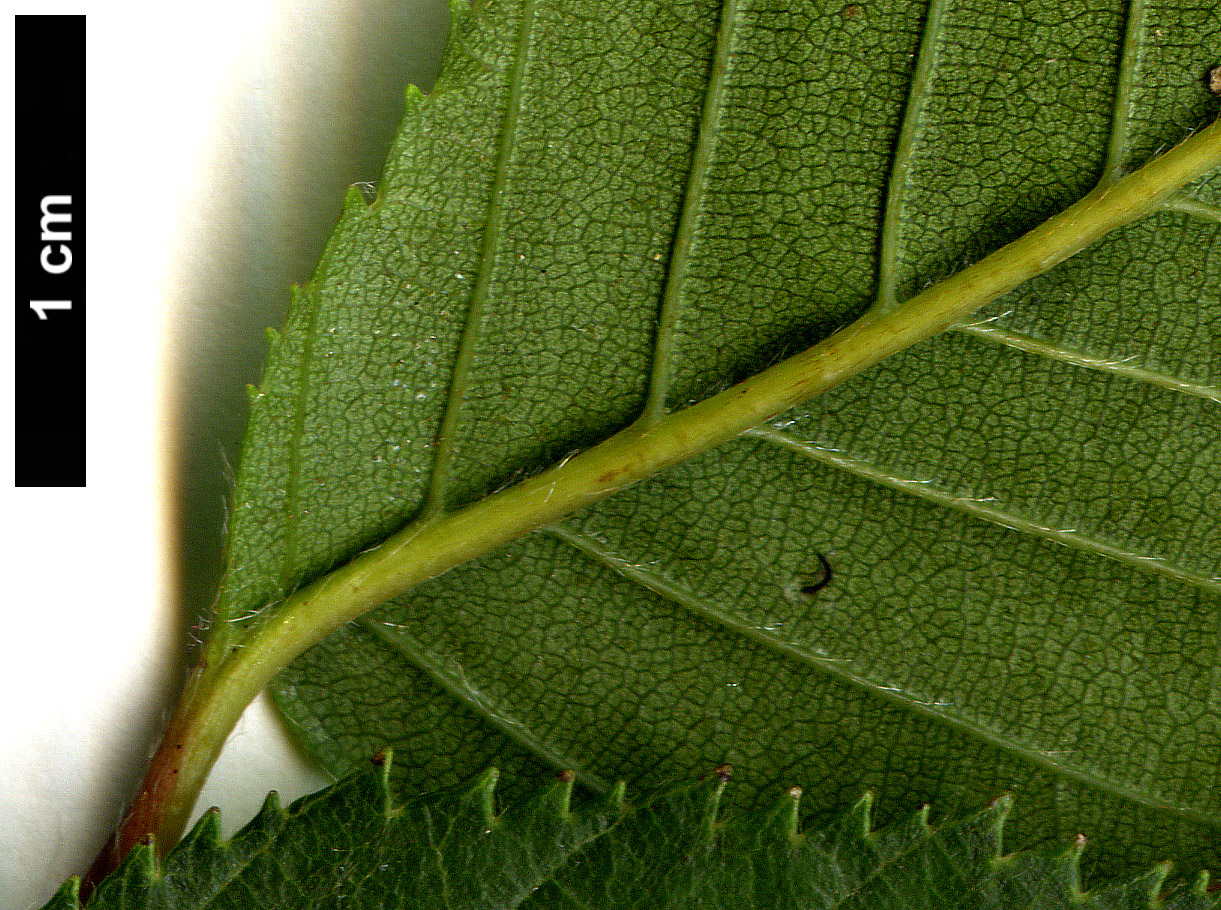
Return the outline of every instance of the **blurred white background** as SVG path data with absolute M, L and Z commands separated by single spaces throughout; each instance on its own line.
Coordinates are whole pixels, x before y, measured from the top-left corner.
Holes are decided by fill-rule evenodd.
M 9 5 L 0 27 L 9 62 L 0 78 L 12 80 L 13 12 L 88 14 L 88 488 L 16 489 L 12 486 L 12 370 L 0 369 L 0 515 L 6 528 L 0 648 L 0 910 L 39 908 L 68 875 L 84 870 L 115 824 L 140 775 L 181 676 L 188 630 L 213 595 L 219 568 L 224 500 L 245 417 L 244 385 L 258 380 L 265 351 L 264 327 L 282 322 L 290 284 L 307 280 L 350 183 L 376 180 L 409 82 L 431 87 L 449 20 L 445 0 L 214 0 L 208 4 L 108 3 Z M 249 820 L 271 788 L 286 802 L 325 783 L 326 778 L 292 749 L 267 706 L 257 702 L 242 720 L 196 809 L 221 805 L 227 832 Z M 12 288 L 12 218 L 1 221 L 0 254 L 6 288 Z M 0 351 L 11 364 L 12 319 L 0 319 Z M 0 88 L 3 122 L 12 130 L 12 84 Z M 11 142 L 2 148 L 11 173 Z

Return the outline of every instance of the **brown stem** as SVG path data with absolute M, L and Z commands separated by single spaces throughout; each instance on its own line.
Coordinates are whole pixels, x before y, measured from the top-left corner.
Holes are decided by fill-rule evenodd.
M 216 724 L 205 715 L 214 709 L 210 707 L 211 699 L 200 697 L 206 664 L 191 672 L 181 697 L 141 783 L 141 787 L 118 828 L 110 837 L 81 882 L 80 893 L 82 903 L 87 901 L 97 884 L 117 868 L 122 859 L 137 845 L 144 844 L 154 847 L 161 859 L 180 837 L 192 810 L 198 787 L 190 783 L 183 785 L 183 775 L 202 781 L 219 751 L 219 747 L 200 750 L 201 742 L 213 734 Z

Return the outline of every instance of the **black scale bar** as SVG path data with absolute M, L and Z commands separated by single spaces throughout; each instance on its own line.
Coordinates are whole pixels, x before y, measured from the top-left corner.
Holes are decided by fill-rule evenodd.
M 15 25 L 15 396 L 15 481 L 17 486 L 85 486 L 85 271 L 86 265 L 85 148 L 85 16 L 17 15 Z

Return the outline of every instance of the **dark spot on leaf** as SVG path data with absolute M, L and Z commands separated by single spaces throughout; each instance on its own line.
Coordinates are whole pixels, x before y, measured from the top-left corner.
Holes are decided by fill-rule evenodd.
M 557 776 L 560 781 L 566 783 L 570 783 L 575 780 L 576 773 L 571 770 L 561 770 Z
M 732 767 L 728 764 L 723 764 L 714 769 L 714 773 L 721 782 L 728 782 L 732 775 Z
M 790 599 L 797 600 L 810 600 L 831 582 L 833 575 L 831 565 L 824 554 L 817 554 L 818 564 L 807 571 L 798 573 L 786 588 L 790 593 Z
M 858 4 L 849 4 L 842 8 L 840 15 L 844 18 L 850 19 L 859 17 L 862 13 L 862 7 Z

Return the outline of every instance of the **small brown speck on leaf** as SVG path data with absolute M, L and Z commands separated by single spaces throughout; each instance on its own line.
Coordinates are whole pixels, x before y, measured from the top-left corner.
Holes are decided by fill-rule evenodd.
M 1210 91 L 1216 95 L 1221 95 L 1221 65 L 1211 67 L 1207 74 L 1207 84 Z
M 728 782 L 732 775 L 732 767 L 728 764 L 722 764 L 715 769 L 714 773 L 722 783 Z
M 849 4 L 842 8 L 840 13 L 843 18 L 850 19 L 859 17 L 863 11 L 861 6 L 857 4 Z

